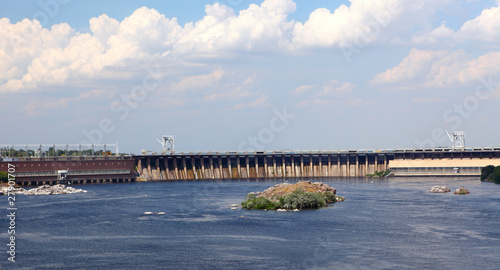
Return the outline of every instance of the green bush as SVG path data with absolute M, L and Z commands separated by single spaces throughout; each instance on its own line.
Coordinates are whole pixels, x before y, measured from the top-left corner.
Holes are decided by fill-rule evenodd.
M 286 195 L 280 198 L 280 202 L 282 206 L 282 208 L 287 209 L 294 209 L 313 208 L 317 208 L 326 206 L 330 202 L 334 202 L 334 196 L 336 196 L 331 193 L 330 195 L 323 194 L 316 192 L 306 192 L 301 189 L 298 189 L 289 195 Z M 333 196 L 333 200 L 331 199 L 331 195 Z
M 243 208 L 252 209 L 263 209 L 274 210 L 280 207 L 279 201 L 277 202 L 272 201 L 262 197 L 257 198 L 254 194 L 248 194 L 245 200 L 241 204 Z
M 382 172 L 375 171 L 374 174 L 368 174 L 365 176 L 370 177 L 384 177 L 390 174 L 390 170 L 385 170 L 387 171 L 380 171 Z
M 495 168 L 496 167 L 492 165 L 488 165 L 488 166 L 482 168 L 481 173 L 481 180 L 485 180 L 494 172 Z
M 489 180 L 490 180 L 496 183 L 500 183 L 500 166 L 496 168 L 494 172 L 490 175 Z
M 8 183 L 8 173 L 3 171 L 1 172 L 0 173 L 0 182 L 6 183 L 7 181 Z
M 489 181 L 497 183 L 500 183 L 500 166 L 495 167 L 492 165 L 490 165 L 483 168 L 482 167 L 481 174 L 481 180 L 484 181 Z

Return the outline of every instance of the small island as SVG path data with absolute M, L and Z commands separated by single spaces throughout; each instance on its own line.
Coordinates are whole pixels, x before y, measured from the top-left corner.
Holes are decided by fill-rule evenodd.
M 454 194 L 459 195 L 463 195 L 470 194 L 470 191 L 466 189 L 463 186 L 457 189 L 456 190 L 454 193 Z
M 490 165 L 483 168 L 482 167 L 481 174 L 481 181 L 492 182 L 499 184 L 500 184 L 500 166 L 494 167 L 496 166 Z
M 433 186 L 429 191 L 429 192 L 434 193 L 444 193 L 452 191 L 447 187 L 445 186 Z
M 300 181 L 295 184 L 283 183 L 273 186 L 261 192 L 253 193 L 249 193 L 241 204 L 243 208 L 250 209 L 276 210 L 281 211 L 292 210 L 297 211 L 303 209 L 324 207 L 331 203 L 345 200 L 344 198 L 336 195 L 336 190 L 328 185 L 318 182 L 311 183 L 310 181 Z

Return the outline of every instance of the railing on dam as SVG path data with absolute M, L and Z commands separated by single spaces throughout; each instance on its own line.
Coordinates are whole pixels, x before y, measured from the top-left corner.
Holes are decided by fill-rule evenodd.
M 450 152 L 459 153 L 500 151 L 500 147 L 475 147 L 473 148 L 469 147 L 467 148 L 405 148 L 383 149 L 347 149 L 325 150 L 290 150 L 268 151 L 240 152 L 242 151 L 221 151 L 199 152 L 184 152 L 172 153 L 172 155 L 265 155 L 288 154 L 335 154 L 358 153 L 389 153 L 387 154 L 396 153 L 409 153 L 432 152 Z

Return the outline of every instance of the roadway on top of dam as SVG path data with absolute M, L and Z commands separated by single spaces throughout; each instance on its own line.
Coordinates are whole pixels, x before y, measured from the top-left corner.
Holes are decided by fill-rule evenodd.
M 329 150 L 289 150 L 267 151 L 242 152 L 238 151 L 197 152 L 183 152 L 161 153 L 154 153 L 146 155 L 133 155 L 136 157 L 159 156 L 169 156 L 173 155 L 180 156 L 205 156 L 209 155 L 214 156 L 223 156 L 244 155 L 251 156 L 260 155 L 258 156 L 267 155 L 314 155 L 343 154 L 387 154 L 410 153 L 430 153 L 449 152 L 456 153 L 473 152 L 478 153 L 483 152 L 500 152 L 500 147 L 477 147 L 455 148 L 447 148 L 440 147 L 436 148 L 408 148 L 386 149 L 373 149 Z

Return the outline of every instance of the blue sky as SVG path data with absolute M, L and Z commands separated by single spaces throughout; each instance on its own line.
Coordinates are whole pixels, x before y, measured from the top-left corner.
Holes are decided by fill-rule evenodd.
M 374 1 L 362 0 L 340 1 L 273 0 L 259 1 L 228 0 L 224 1 L 98 1 L 42 0 L 38 1 L 0 1 L 0 105 L 4 128 L 0 144 L 49 143 L 119 143 L 121 151 L 139 153 L 141 149 L 160 150 L 156 139 L 164 135 L 175 135 L 176 151 L 236 151 L 295 149 L 383 148 L 450 146 L 443 130 L 464 130 L 468 146 L 499 146 L 500 94 L 500 10 L 498 1 L 412 1 L 406 0 Z

